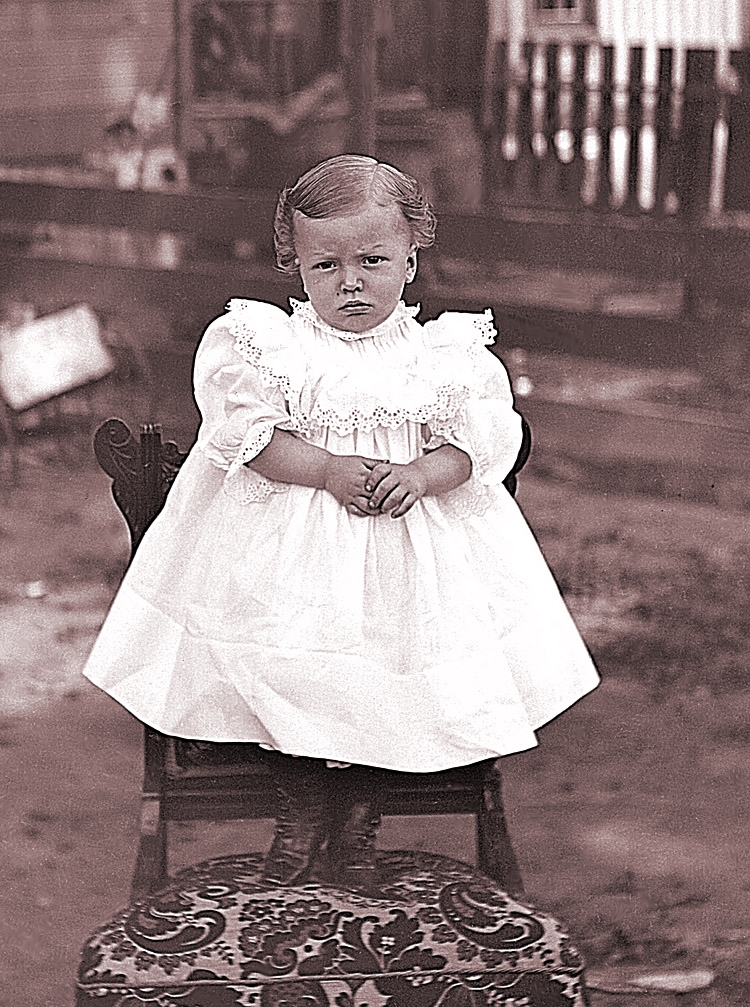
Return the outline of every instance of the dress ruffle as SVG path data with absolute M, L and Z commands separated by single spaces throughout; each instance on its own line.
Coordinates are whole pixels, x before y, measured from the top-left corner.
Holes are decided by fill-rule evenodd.
M 323 323 L 308 302 L 293 302 L 294 312 L 291 318 L 279 309 L 261 302 L 235 299 L 230 302 L 225 322 L 234 337 L 234 349 L 256 369 L 264 384 L 280 388 L 287 401 L 292 428 L 305 434 L 328 427 L 343 436 L 380 427 L 394 429 L 406 422 L 445 424 L 458 422 L 468 398 L 484 378 L 478 363 L 496 334 L 489 310 L 481 315 L 451 312 L 422 327 L 414 321 L 415 310 L 401 303 L 388 320 L 366 333 L 347 333 Z M 341 344 L 356 343 L 360 353 L 341 352 Z M 312 374 L 316 383 L 313 396 L 304 394 Z

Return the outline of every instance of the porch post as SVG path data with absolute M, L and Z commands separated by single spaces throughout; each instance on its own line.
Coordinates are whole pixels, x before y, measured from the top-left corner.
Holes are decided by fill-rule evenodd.
M 351 110 L 350 115 L 349 144 L 350 152 L 375 157 L 377 145 L 376 110 L 375 100 L 377 88 L 377 42 L 375 26 L 375 5 L 372 0 L 342 0 L 341 10 L 343 15 L 342 36 L 346 88 Z

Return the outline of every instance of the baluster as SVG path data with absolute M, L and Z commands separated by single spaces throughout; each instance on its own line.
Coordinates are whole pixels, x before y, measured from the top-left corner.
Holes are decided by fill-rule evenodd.
M 481 115 L 483 136 L 489 136 L 494 134 L 497 120 L 496 109 L 498 82 L 498 65 L 500 61 L 499 53 L 505 45 L 494 34 L 488 33 L 485 48 L 483 75 Z
M 546 45 L 538 43 L 534 46 L 531 65 L 531 126 L 532 130 L 531 145 L 534 156 L 541 161 L 547 154 L 547 137 L 546 133 L 547 117 L 547 56 Z
M 712 138 L 711 167 L 709 194 L 709 214 L 718 215 L 723 211 L 727 168 L 729 137 L 728 110 L 730 96 L 738 92 L 739 82 L 736 72 L 731 65 L 727 47 L 718 50 L 715 71 L 715 79 L 719 97 L 717 113 Z
M 670 106 L 671 116 L 670 123 L 673 134 L 678 135 L 682 127 L 682 113 L 684 104 L 686 76 L 687 52 L 685 48 L 680 46 L 673 49 L 672 80 L 672 88 Z
M 584 126 L 582 136 L 582 156 L 584 164 L 584 170 L 581 188 L 581 198 L 585 206 L 593 206 L 597 200 L 600 182 L 600 168 L 602 153 L 602 143 L 600 131 L 600 123 L 602 108 L 603 52 L 599 45 L 591 45 L 587 47 L 585 59 L 585 99 Z
M 582 136 L 584 124 L 586 95 L 584 83 L 586 46 L 578 42 L 573 48 L 573 74 L 571 124 L 573 161 L 570 166 L 566 168 L 563 174 L 566 201 L 576 208 L 580 208 L 581 204 L 580 194 L 584 175 L 584 162 L 582 156 Z
M 523 56 L 521 44 L 514 39 L 508 46 L 507 53 L 506 76 L 507 86 L 505 116 L 505 127 L 501 144 L 501 151 L 503 159 L 510 162 L 518 160 L 520 153 L 519 122 L 519 115 L 521 100 L 521 90 L 525 81 L 527 70 Z
M 495 182 L 492 192 L 487 193 L 492 201 L 504 203 L 509 199 L 514 202 L 519 184 L 519 159 L 522 153 L 522 130 L 521 123 L 523 103 L 523 82 L 525 63 L 521 46 L 513 41 L 498 44 L 500 59 L 498 65 L 499 88 L 494 141 L 494 173 Z
M 531 126 L 533 159 L 532 164 L 532 174 L 539 199 L 545 204 L 558 202 L 561 186 L 561 164 L 555 154 L 555 131 L 557 68 L 558 45 L 539 44 L 535 46 L 532 61 Z
M 601 109 L 599 125 L 599 133 L 601 144 L 600 171 L 600 180 L 597 193 L 596 208 L 603 211 L 610 209 L 610 187 L 611 135 L 614 118 L 613 105 L 614 45 L 607 45 L 602 47 L 603 64 L 602 69 Z
M 728 152 L 724 204 L 725 210 L 750 210 L 750 175 L 747 170 L 747 166 L 750 161 L 750 51 L 746 48 L 732 53 L 732 68 L 737 75 L 738 85 L 737 92 L 728 97 L 728 119 L 730 126 L 730 142 Z
M 654 208 L 656 196 L 656 180 L 657 146 L 656 119 L 658 96 L 658 51 L 655 44 L 649 44 L 645 49 L 641 83 L 641 124 L 639 138 L 639 164 L 637 188 L 638 204 L 642 210 L 650 211 Z
M 520 91 L 517 81 L 509 83 L 506 98 L 506 107 L 505 128 L 501 145 L 501 152 L 504 160 L 512 162 L 518 159 L 520 151 L 520 143 L 518 135 L 518 122 L 520 103 Z
M 616 209 L 622 208 L 627 200 L 628 190 L 630 151 L 630 136 L 628 120 L 629 102 L 629 52 L 624 43 L 618 40 L 614 50 L 614 59 L 612 89 L 612 114 L 613 120 L 610 135 L 610 205 Z
M 640 133 L 642 121 L 641 95 L 644 51 L 642 47 L 637 46 L 630 49 L 629 85 L 628 94 L 629 98 L 628 117 L 630 140 L 630 150 L 627 165 L 628 172 L 627 189 L 628 194 L 626 204 L 628 211 L 639 212 L 638 197 L 638 185 L 640 154 Z
M 575 78 L 576 60 L 574 47 L 569 44 L 564 44 L 559 47 L 557 63 L 558 89 L 557 114 L 557 129 L 554 135 L 554 143 L 558 159 L 564 164 L 569 164 L 573 161 L 575 152 L 574 146 L 573 119 L 574 94 L 573 87 Z
M 531 78 L 534 47 L 533 43 L 526 41 L 523 46 L 522 51 L 523 62 L 519 68 L 519 83 L 520 103 L 518 119 L 518 135 L 520 147 L 519 158 L 513 165 L 516 198 L 522 202 L 537 202 L 539 198 L 539 162 L 533 152 L 533 136 L 534 132 L 532 108 L 532 83 Z
M 654 212 L 660 216 L 667 213 L 668 194 L 673 188 L 673 145 L 671 135 L 671 96 L 672 62 L 673 53 L 671 49 L 659 49 L 656 119 L 656 130 L 657 152 L 656 162 L 657 174 Z
M 670 105 L 669 140 L 670 152 L 670 185 L 665 196 L 664 210 L 667 215 L 676 215 L 680 209 L 680 200 L 677 193 L 678 187 L 677 177 L 679 173 L 678 164 L 680 152 L 680 138 L 682 130 L 682 117 L 685 93 L 686 73 L 686 49 L 680 45 L 672 49 L 672 63 Z

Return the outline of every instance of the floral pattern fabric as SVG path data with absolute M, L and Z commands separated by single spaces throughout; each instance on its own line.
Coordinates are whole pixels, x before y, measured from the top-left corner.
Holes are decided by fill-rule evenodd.
M 135 1007 L 140 1004 L 189 1007 L 582 1007 L 586 1003 L 581 958 L 556 921 L 511 898 L 491 880 L 460 861 L 408 851 L 379 853 L 383 898 L 375 899 L 319 884 L 285 888 L 268 887 L 261 879 L 262 856 L 253 854 L 220 858 L 190 867 L 146 901 L 129 906 L 93 935 L 82 951 L 76 1007 Z

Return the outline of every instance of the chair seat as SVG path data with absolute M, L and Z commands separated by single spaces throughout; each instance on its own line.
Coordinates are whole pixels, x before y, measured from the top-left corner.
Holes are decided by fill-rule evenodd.
M 125 1004 L 179 1005 L 183 1007 L 506 1007 L 584 1007 L 582 960 L 556 921 L 509 897 L 494 881 L 462 862 L 430 854 L 398 851 L 378 853 L 383 898 L 371 899 L 340 888 L 316 884 L 278 889 L 261 880 L 262 854 L 235 855 L 206 861 L 184 870 L 158 892 L 126 908 L 93 935 L 83 949 L 77 987 L 77 1007 L 113 1007 Z

